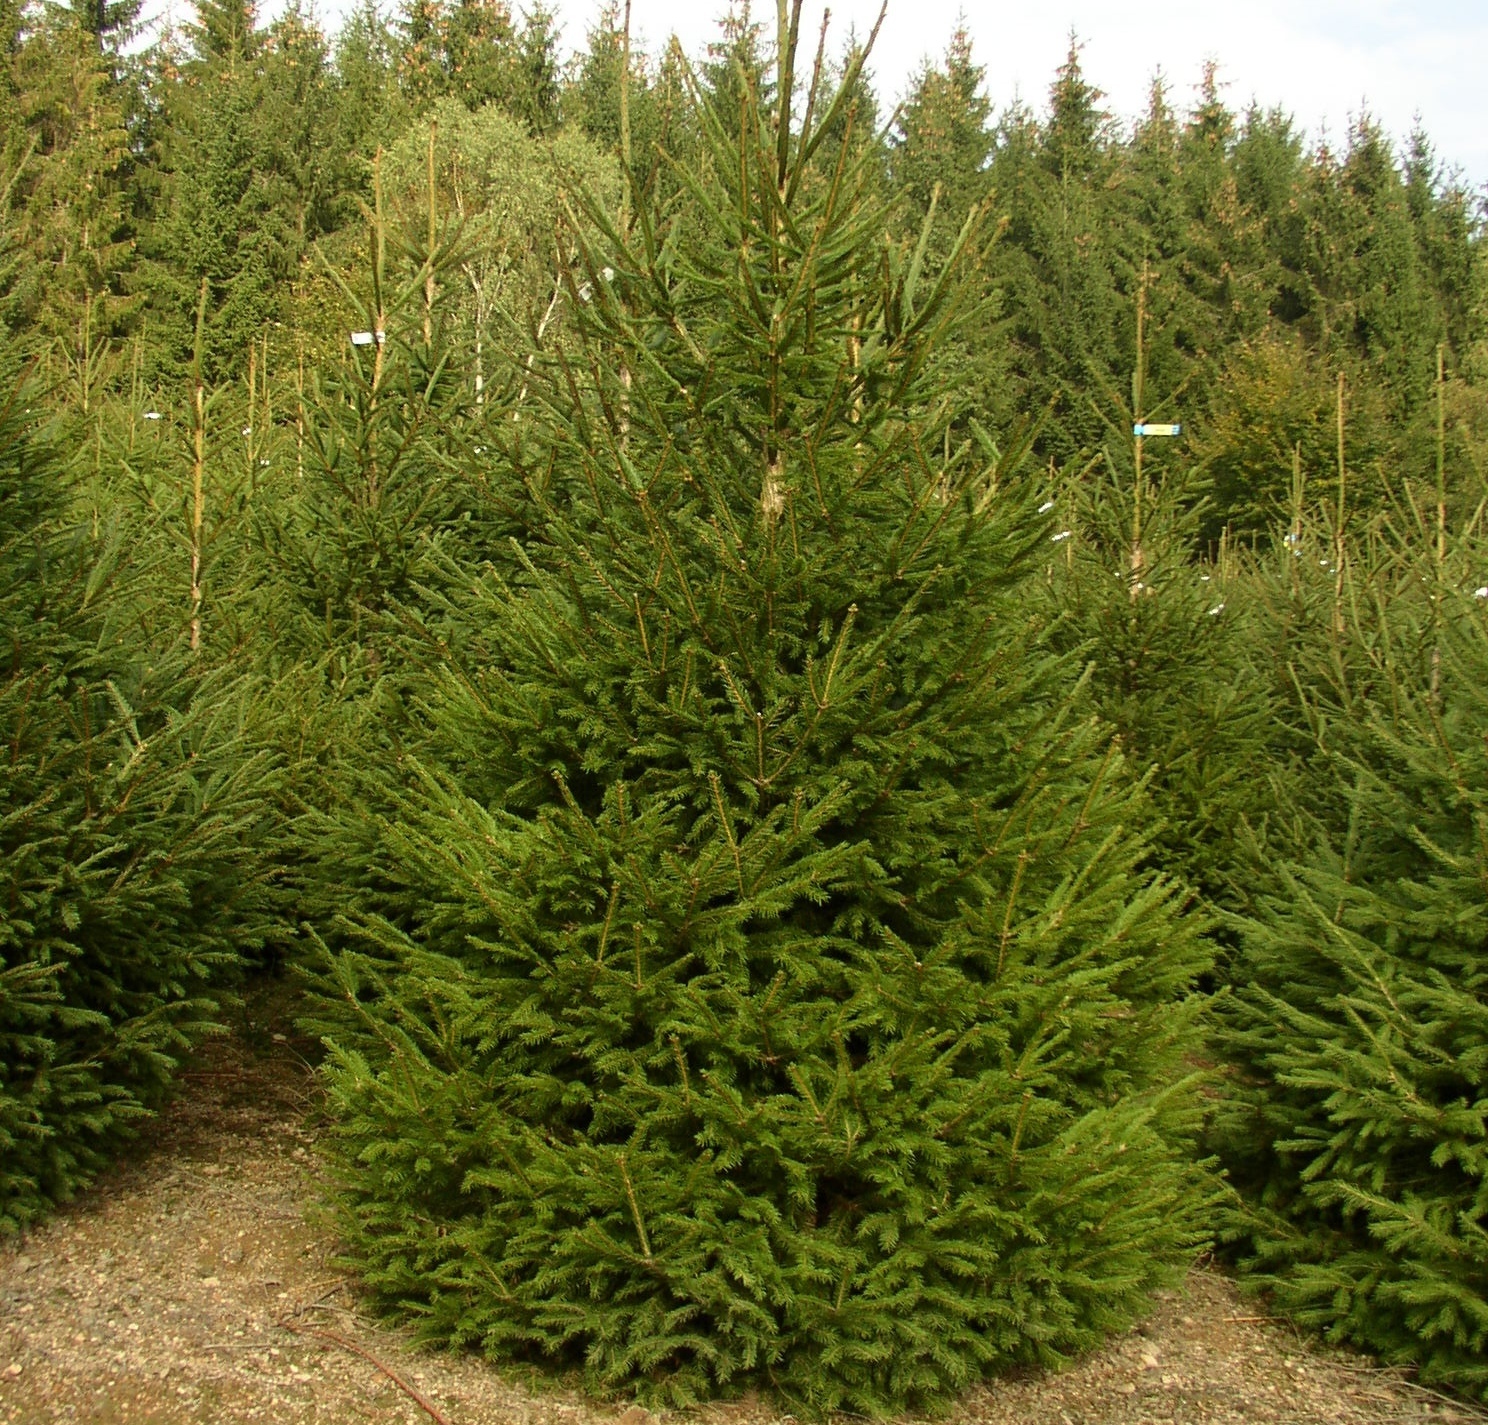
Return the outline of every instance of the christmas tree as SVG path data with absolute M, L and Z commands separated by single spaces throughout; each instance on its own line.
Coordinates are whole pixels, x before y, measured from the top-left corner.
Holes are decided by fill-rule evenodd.
M 241 679 L 214 670 L 187 647 L 185 557 L 156 531 L 76 518 L 66 468 L 42 423 L 43 397 L 35 382 L 0 350 L 0 737 L 6 750 L 0 789 L 0 1232 L 13 1231 L 89 1182 L 138 1120 L 161 1101 L 180 1056 L 215 1026 L 213 988 L 266 939 L 274 906 L 261 860 L 274 767 L 257 746 L 251 690 Z M 179 561 L 176 638 L 157 647 L 141 635 L 141 611 L 153 605 L 166 572 L 139 551 L 165 546 Z
M 816 140 L 847 113 L 795 91 L 796 10 L 782 16 L 769 108 L 741 65 L 737 109 L 703 113 L 711 146 L 679 210 L 634 193 L 630 228 L 588 212 L 568 293 L 582 339 L 576 355 L 534 360 L 531 414 L 510 423 L 504 458 L 537 512 L 514 573 L 470 566 L 385 685 L 384 712 L 345 767 L 340 809 L 322 837 L 324 874 L 349 907 L 326 924 L 318 987 L 345 1237 L 380 1299 L 414 1314 L 430 1338 L 477 1344 L 491 1356 L 582 1362 L 592 1387 L 685 1400 L 767 1384 L 804 1409 L 884 1411 L 938 1398 L 1015 1361 L 1056 1362 L 1129 1320 L 1200 1239 L 1201 1176 L 1189 1156 L 1196 1101 L 1188 1075 L 1203 949 L 1178 887 L 1143 870 L 1147 806 L 1030 590 L 1052 531 L 1032 488 L 994 486 L 982 464 L 942 437 L 959 412 L 937 356 L 973 304 L 981 231 L 974 213 L 939 269 L 883 238 L 892 227 L 849 143 L 824 170 Z
M 1277 788 L 1287 827 L 1273 829 L 1251 914 L 1234 922 L 1241 941 L 1220 1042 L 1234 1069 L 1216 1140 L 1249 1204 L 1237 1231 L 1242 1263 L 1293 1318 L 1396 1362 L 1418 1364 L 1422 1379 L 1488 1397 L 1488 1155 L 1483 1144 L 1488 1082 L 1488 923 L 1484 908 L 1488 629 L 1472 574 L 1481 567 L 1481 540 L 1447 535 L 1443 518 L 1440 541 L 1373 534 L 1348 547 L 1348 598 L 1323 635 L 1296 639 L 1289 653 L 1313 750 L 1289 796 Z

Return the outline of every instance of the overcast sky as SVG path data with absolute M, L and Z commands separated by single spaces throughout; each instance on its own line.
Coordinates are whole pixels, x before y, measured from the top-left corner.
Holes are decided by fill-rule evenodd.
M 1188 104 L 1205 58 L 1216 58 L 1231 108 L 1280 105 L 1314 138 L 1323 131 L 1340 140 L 1351 117 L 1366 109 L 1402 140 L 1418 115 L 1444 163 L 1461 169 L 1475 188 L 1488 183 L 1488 0 L 1209 0 L 1002 0 L 889 0 L 889 12 L 871 63 L 880 93 L 891 105 L 924 58 L 941 55 L 959 14 L 964 13 L 993 103 L 999 108 L 1017 95 L 1041 110 L 1054 71 L 1065 55 L 1071 29 L 1082 39 L 1085 76 L 1106 93 L 1108 108 L 1124 118 L 1141 112 L 1154 69 L 1162 67 L 1176 105 Z M 674 30 L 690 54 L 699 52 L 713 36 L 727 0 L 633 0 L 633 27 L 654 52 Z M 599 0 L 556 0 L 565 46 L 579 47 L 600 7 Z M 834 0 L 832 31 L 842 40 L 851 24 L 865 34 L 878 11 L 879 0 Z M 815 38 L 823 0 L 808 0 L 806 32 Z M 774 3 L 755 0 L 756 17 L 773 23 Z M 320 0 L 330 24 L 347 0 Z

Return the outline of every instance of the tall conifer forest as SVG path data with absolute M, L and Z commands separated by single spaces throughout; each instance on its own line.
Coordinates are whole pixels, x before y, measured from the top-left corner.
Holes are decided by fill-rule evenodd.
M 1006 1367 L 1059 1364 L 1142 1317 L 1152 1293 L 1211 1250 L 1278 1316 L 1488 1401 L 1488 271 L 1481 202 L 1418 131 L 1401 147 L 1365 114 L 1336 141 L 1310 140 L 1283 111 L 1228 108 L 1220 70 L 1155 81 L 1138 120 L 1113 118 L 1073 43 L 1041 106 L 993 106 L 964 31 L 891 110 L 873 86 L 871 36 L 802 33 L 799 0 L 728 14 L 706 54 L 642 50 L 615 6 L 567 59 L 553 15 L 492 0 L 409 0 L 392 16 L 367 0 L 331 36 L 298 0 L 266 24 L 247 0 L 199 0 L 188 25 L 143 35 L 136 0 L 0 1 L 0 1233 L 17 1233 L 103 1178 L 237 996 L 267 976 L 288 981 L 321 1053 L 322 1136 L 339 1234 L 373 1298 L 432 1342 L 580 1374 L 592 1393 L 676 1405 L 763 1388 L 803 1415 L 929 1408 Z

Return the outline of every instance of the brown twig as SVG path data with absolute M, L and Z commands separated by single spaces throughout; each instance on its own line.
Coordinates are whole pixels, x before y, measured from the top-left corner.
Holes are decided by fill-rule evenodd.
M 1423 1384 L 1414 1377 L 1415 1368 L 1410 1366 L 1388 1366 L 1369 1361 L 1354 1362 L 1324 1357 L 1324 1362 L 1330 1369 L 1350 1375 L 1364 1377 L 1393 1388 L 1392 1392 L 1384 1396 L 1372 1395 L 1368 1397 L 1398 1401 L 1400 1391 L 1415 1396 L 1425 1397 L 1450 1408 L 1454 1413 L 1442 1418 L 1463 1421 L 1488 1421 L 1488 1412 L 1471 1401 L 1456 1397 Z M 1355 1395 L 1362 1393 L 1355 1389 Z
M 439 1425 L 452 1425 L 451 1421 L 437 1406 L 393 1369 L 361 1346 L 337 1332 L 319 1328 L 297 1326 L 286 1318 L 280 1320 L 279 1325 L 296 1335 L 309 1335 L 332 1343 L 360 1357 L 372 1365 L 403 1391 Z
M 311 1312 L 321 1312 L 343 1316 L 353 1321 L 359 1320 L 357 1311 L 319 1300 L 302 1308 L 300 1314 Z

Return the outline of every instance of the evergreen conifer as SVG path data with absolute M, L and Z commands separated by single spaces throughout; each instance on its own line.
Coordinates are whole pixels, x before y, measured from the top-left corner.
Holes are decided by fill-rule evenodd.
M 139 530 L 78 528 L 69 510 L 64 466 L 40 424 L 41 395 L 5 353 L 0 364 L 0 734 L 7 752 L 0 784 L 0 1231 L 13 1231 L 90 1182 L 135 1123 L 161 1101 L 180 1056 L 215 1026 L 214 988 L 265 940 L 274 910 L 261 856 L 274 768 L 253 746 L 251 703 L 241 680 L 200 667 L 178 635 L 171 647 L 142 647 L 136 612 L 161 572 L 131 555 Z
M 1251 1205 L 1241 1227 L 1242 1261 L 1294 1319 L 1395 1362 L 1419 1365 L 1422 1378 L 1488 1399 L 1488 1156 L 1488 916 L 1484 902 L 1488 713 L 1488 626 L 1473 590 L 1439 589 L 1443 604 L 1432 618 L 1415 572 L 1426 560 L 1407 559 L 1408 574 L 1387 605 L 1377 599 L 1387 581 L 1375 573 L 1366 598 L 1373 677 L 1338 680 L 1348 663 L 1307 682 L 1317 754 L 1291 814 L 1300 830 L 1291 853 L 1273 859 L 1251 916 L 1236 923 L 1241 945 L 1220 1043 L 1236 1070 L 1218 1140 Z M 1307 794 L 1322 778 L 1332 782 L 1331 795 Z
M 885 1411 L 935 1399 L 1017 1361 L 1057 1362 L 1128 1320 L 1198 1240 L 1203 1176 L 1190 1159 L 1195 1008 L 1188 991 L 1205 958 L 1177 886 L 1142 870 L 1148 809 L 1028 591 L 1051 532 L 1026 486 L 993 487 L 981 462 L 942 450 L 956 407 L 937 354 L 960 320 L 981 237 L 973 217 L 937 272 L 917 249 L 883 244 L 888 223 L 862 161 L 814 171 L 816 139 L 842 116 L 807 105 L 809 128 L 769 108 L 740 63 L 727 111 L 702 110 L 710 150 L 690 192 L 707 221 L 684 224 L 640 203 L 629 235 L 591 211 L 572 288 L 583 348 L 533 368 L 539 414 L 511 423 L 507 456 L 535 509 L 532 536 L 510 576 L 465 567 L 427 626 L 443 639 L 440 661 L 384 680 L 382 707 L 322 834 L 327 881 L 343 894 L 317 980 L 345 1238 L 381 1299 L 413 1313 L 427 1335 L 501 1356 L 582 1361 L 592 1387 L 686 1399 L 769 1384 L 804 1409 Z M 798 7 L 783 9 L 772 93 L 791 95 Z

